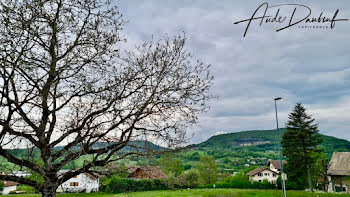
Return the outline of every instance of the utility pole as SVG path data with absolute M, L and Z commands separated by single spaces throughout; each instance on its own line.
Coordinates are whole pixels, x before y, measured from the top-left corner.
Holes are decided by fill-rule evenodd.
M 280 97 L 278 97 L 274 99 L 275 103 L 276 122 L 277 127 L 278 139 L 279 158 L 280 162 L 281 174 L 281 181 L 283 197 L 286 197 L 285 184 L 283 173 L 283 168 L 282 157 L 280 141 L 280 133 L 278 123 L 277 106 L 277 101 L 283 99 Z

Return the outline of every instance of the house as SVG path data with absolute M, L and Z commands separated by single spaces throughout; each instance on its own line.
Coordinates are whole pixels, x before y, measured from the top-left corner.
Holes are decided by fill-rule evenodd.
M 4 182 L 4 187 L 2 193 L 2 195 L 6 195 L 10 193 L 12 191 L 16 191 L 18 183 L 17 182 L 9 181 L 4 181 L 3 184 Z
M 57 192 L 84 192 L 88 193 L 93 192 L 98 192 L 99 190 L 99 179 L 97 174 L 85 173 L 83 173 L 73 177 L 62 184 L 58 187 Z M 7 194 L 11 191 L 15 191 L 17 188 L 18 183 L 10 181 L 4 181 L 5 185 L 5 187 L 2 193 Z M 13 175 L 21 177 L 25 177 L 31 175 L 27 172 L 22 171 L 18 171 L 11 174 L 9 175 Z M 62 170 L 58 172 L 60 173 L 58 174 L 62 174 L 69 171 L 70 170 Z
M 167 175 L 163 172 L 159 166 L 132 166 L 134 167 L 129 167 L 128 170 L 129 173 L 128 178 L 139 179 L 162 179 L 167 178 Z
M 269 160 L 267 164 L 267 166 L 260 167 L 253 170 L 246 174 L 249 176 L 249 180 L 253 182 L 254 181 L 261 182 L 264 180 L 266 180 L 272 184 L 276 184 L 277 179 L 280 174 L 281 174 L 280 161 L 278 160 Z M 284 180 L 288 179 L 287 178 L 285 173 L 283 173 Z M 283 165 L 287 164 L 286 163 L 286 161 L 282 161 Z
M 98 174 L 82 173 L 72 178 L 71 178 L 59 186 L 56 192 L 84 192 L 88 193 L 93 192 L 98 192 L 99 190 L 99 179 L 97 175 Z M 62 170 L 58 173 L 63 173 L 69 171 L 67 170 Z
M 329 169 L 328 167 L 327 173 L 329 181 L 329 185 L 328 190 L 330 192 L 350 192 L 350 152 L 334 152 L 331 159 Z
M 270 169 L 271 170 L 279 173 L 281 172 L 281 168 L 280 161 L 278 160 L 269 160 L 267 164 L 267 165 Z M 284 165 L 287 163 L 284 159 L 282 162 L 283 166 Z
M 246 174 L 249 176 L 249 180 L 253 182 L 261 182 L 265 180 L 266 180 L 272 184 L 276 184 L 276 183 L 279 173 L 274 171 L 269 168 L 264 166 L 265 167 L 260 167 L 253 170 Z

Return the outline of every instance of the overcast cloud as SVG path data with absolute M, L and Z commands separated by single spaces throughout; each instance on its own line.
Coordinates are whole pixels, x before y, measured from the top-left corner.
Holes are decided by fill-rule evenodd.
M 350 38 L 350 21 L 336 23 L 335 29 L 302 29 L 294 27 L 276 33 L 277 24 L 269 24 L 258 26 L 257 22 L 253 22 L 246 37 L 243 38 L 246 23 L 234 25 L 233 22 L 249 18 L 262 1 L 210 1 L 198 0 L 168 1 L 162 0 L 152 1 L 120 0 L 118 4 L 121 12 L 129 22 L 125 27 L 123 32 L 128 40 L 126 48 L 150 39 L 153 34 L 155 38 L 160 38 L 166 34 L 170 36 L 185 32 L 188 39 L 188 49 L 193 52 L 196 58 L 211 64 L 215 79 L 212 91 L 219 98 L 210 103 L 211 110 L 207 113 L 200 116 L 200 128 L 191 128 L 195 134 L 191 142 L 197 143 L 217 134 L 254 129 L 275 129 L 273 97 L 280 96 L 284 98 L 278 103 L 279 110 L 280 124 L 284 127 L 288 114 L 297 102 L 303 103 L 319 124 L 319 129 L 321 133 L 350 140 Z M 331 16 L 339 8 L 338 18 L 350 18 L 350 1 L 286 1 L 269 1 L 270 5 L 286 3 L 295 3 L 304 4 L 312 8 L 313 14 L 318 15 L 322 12 Z

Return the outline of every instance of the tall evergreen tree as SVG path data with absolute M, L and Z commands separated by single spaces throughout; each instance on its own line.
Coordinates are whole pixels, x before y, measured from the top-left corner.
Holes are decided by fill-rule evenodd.
M 283 134 L 282 138 L 282 142 L 283 153 L 287 158 L 288 163 L 287 168 L 288 176 L 291 181 L 296 181 L 298 185 L 305 185 L 305 177 L 307 177 L 307 181 L 310 191 L 314 192 L 313 191 L 312 179 L 311 172 L 311 167 L 315 162 L 315 153 L 319 150 L 318 146 L 322 142 L 322 138 L 318 132 L 318 125 L 314 123 L 314 118 L 306 113 L 306 109 L 300 104 L 302 103 L 297 103 L 293 110 L 289 115 L 289 119 L 286 125 L 287 131 Z

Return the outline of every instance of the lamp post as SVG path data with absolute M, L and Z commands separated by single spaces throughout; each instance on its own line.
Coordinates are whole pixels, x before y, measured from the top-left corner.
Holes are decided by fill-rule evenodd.
M 280 141 L 280 133 L 278 124 L 277 107 L 277 101 L 283 98 L 280 97 L 278 97 L 274 99 L 275 103 L 276 122 L 277 127 L 278 139 L 279 158 L 280 162 L 281 174 L 281 181 L 283 197 L 286 197 L 285 185 L 283 173 L 283 168 L 282 157 Z

